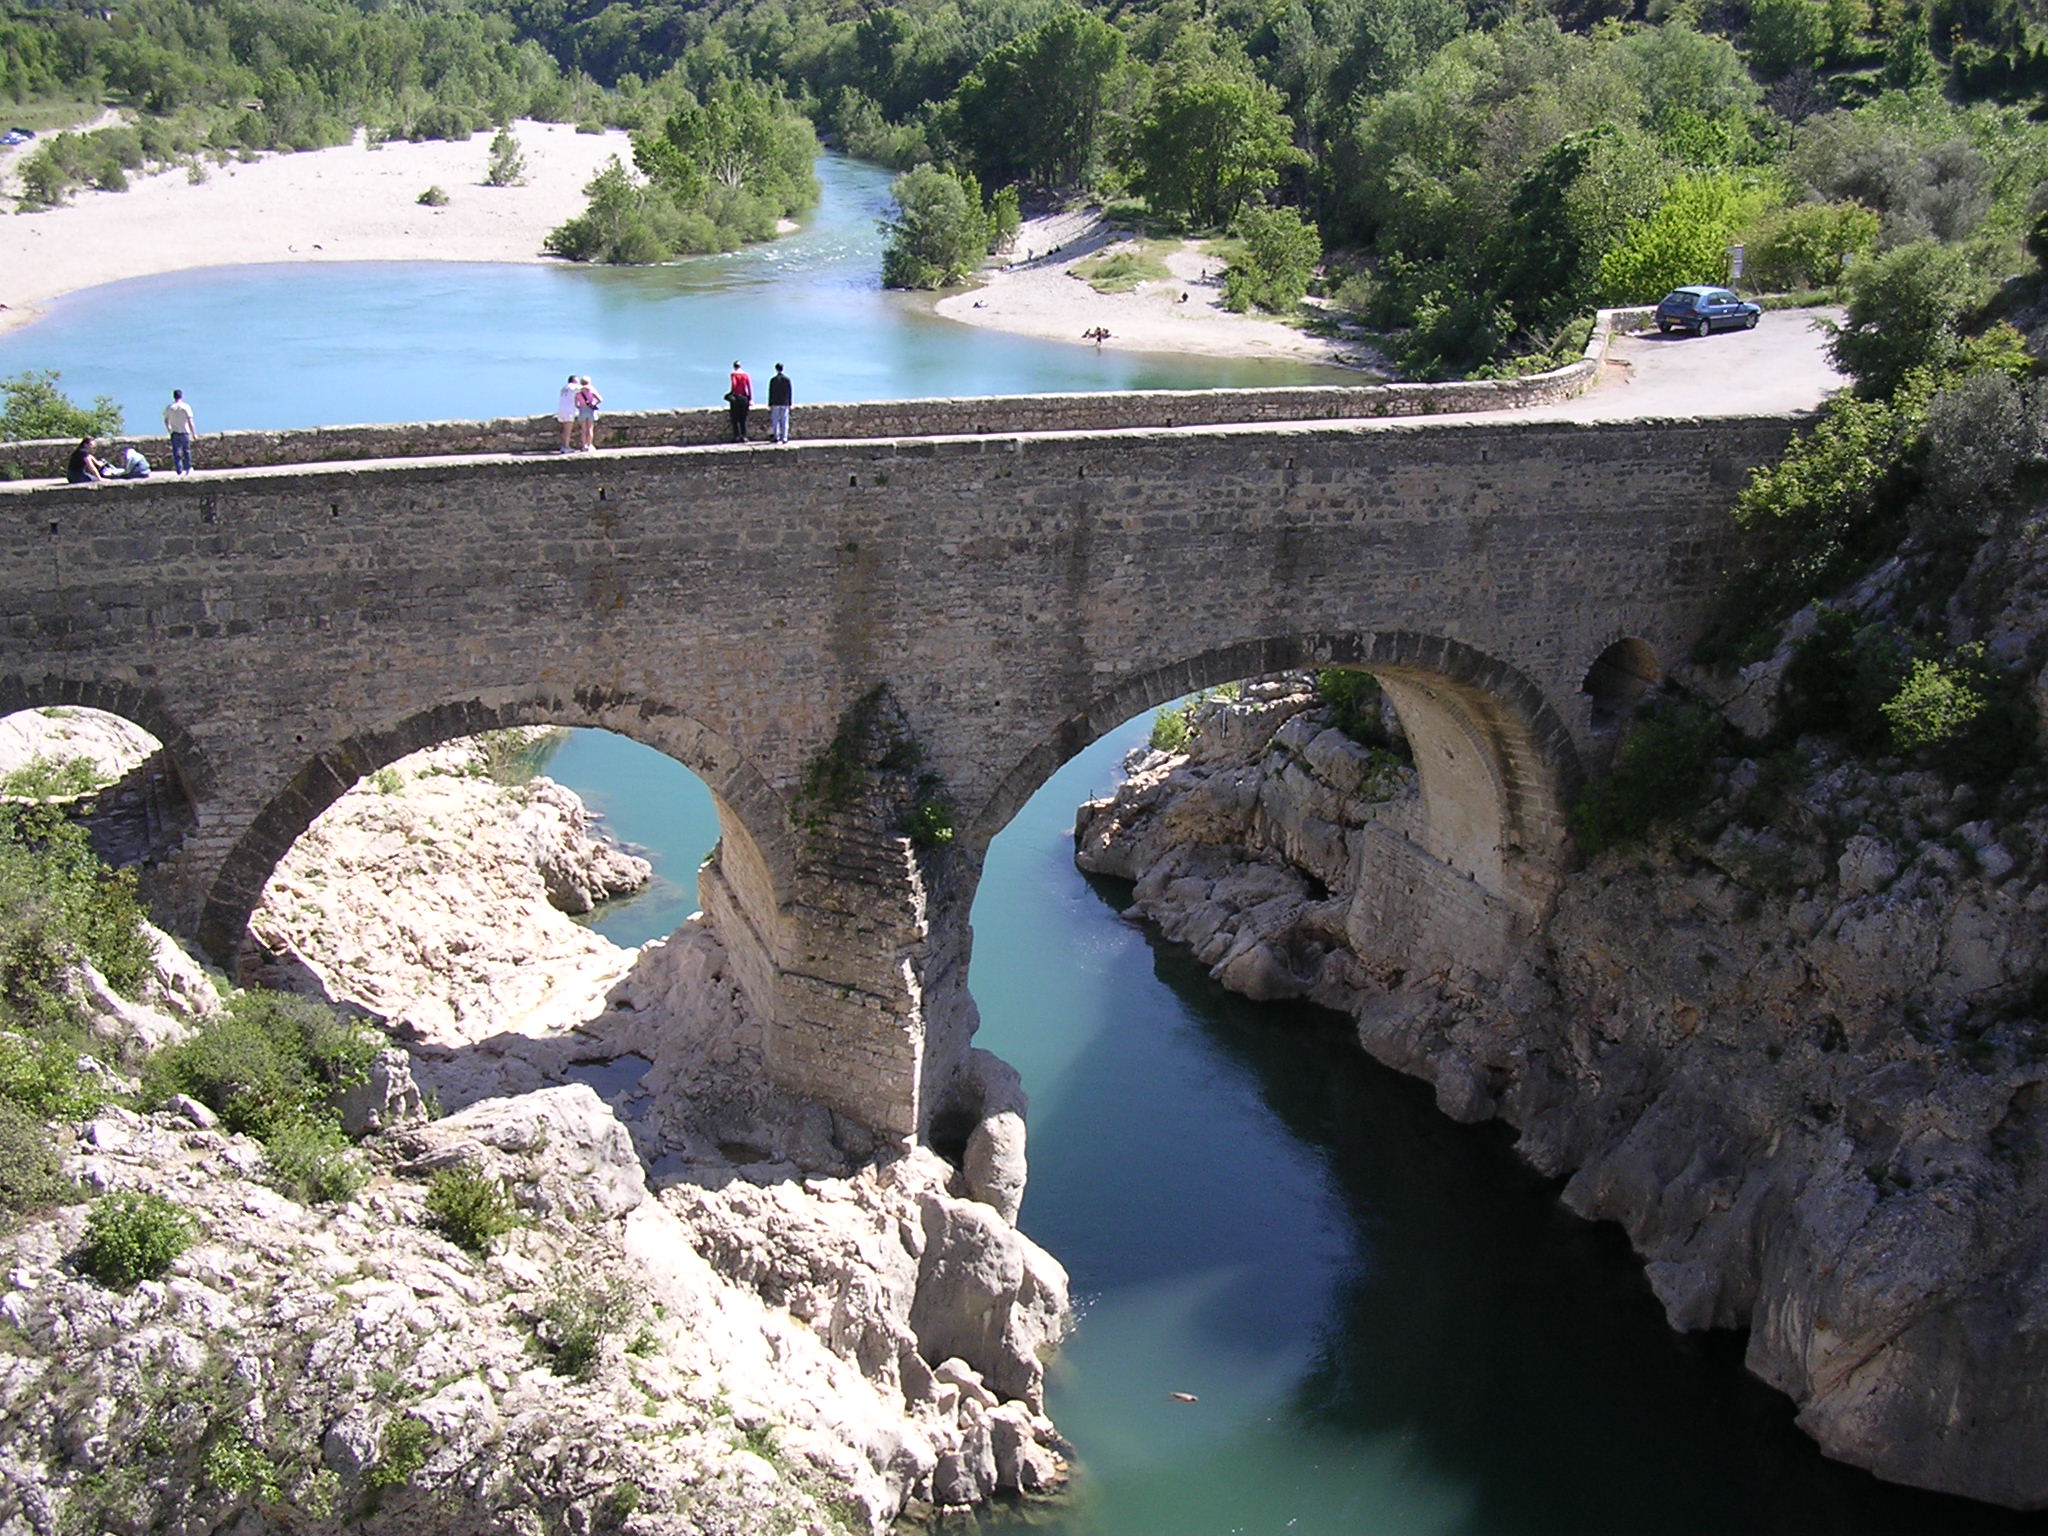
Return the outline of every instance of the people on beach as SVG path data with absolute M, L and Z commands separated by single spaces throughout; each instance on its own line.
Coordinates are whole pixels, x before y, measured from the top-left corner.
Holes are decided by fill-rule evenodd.
M 744 370 L 739 360 L 734 360 L 729 380 L 729 387 L 725 397 L 729 407 L 732 442 L 740 443 L 747 441 L 747 424 L 752 401 L 752 386 L 750 377 Z
M 67 482 L 73 484 L 96 483 L 106 478 L 106 466 L 94 455 L 98 444 L 92 436 L 88 435 L 81 440 L 70 456 L 67 467 Z
M 602 397 L 592 384 L 589 376 L 580 376 L 574 399 L 576 419 L 580 427 L 582 451 L 594 451 L 596 424 Z
M 134 479 L 147 479 L 152 471 L 149 462 L 134 445 L 128 444 L 102 466 L 105 478 Z
M 774 373 L 769 382 L 768 399 L 770 418 L 771 440 L 778 444 L 787 443 L 793 394 L 792 382 L 784 370 L 784 365 L 778 362 L 774 366 Z
M 1107 328 L 1102 326 L 1096 326 L 1082 333 L 1084 338 L 1092 341 L 1099 347 L 1109 339 L 1111 334 Z
M 171 401 L 164 410 L 163 421 L 169 440 L 174 473 L 183 476 L 192 472 L 192 444 L 196 431 L 195 417 L 190 405 L 186 402 L 181 389 L 174 389 Z
M 559 391 L 556 416 L 559 426 L 560 438 L 558 452 L 569 453 L 575 442 L 579 380 L 577 374 L 571 373 Z

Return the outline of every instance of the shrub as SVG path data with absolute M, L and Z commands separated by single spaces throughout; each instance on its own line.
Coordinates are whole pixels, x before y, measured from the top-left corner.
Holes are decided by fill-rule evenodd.
M 373 1492 L 407 1484 L 425 1465 L 432 1432 L 427 1424 L 402 1412 L 388 1421 L 381 1436 L 378 1460 L 365 1472 L 365 1483 Z
M 86 793 L 107 783 L 107 777 L 100 772 L 94 759 L 86 755 L 58 758 L 37 754 L 22 766 L 0 777 L 0 796 L 30 799 L 64 798 Z
M 65 1034 L 78 1023 L 78 1009 L 63 990 L 63 972 L 82 958 L 91 961 L 117 990 L 133 992 L 147 969 L 151 953 L 130 873 L 110 875 L 93 855 L 86 833 L 47 806 L 0 805 L 0 1020 L 49 1038 L 83 1043 L 83 1033 Z
M 1382 722 L 1381 708 L 1384 695 L 1378 680 L 1370 673 L 1348 669 L 1326 669 L 1316 674 L 1316 692 L 1331 715 L 1333 726 L 1363 745 L 1390 746 L 1389 735 Z
M 210 1485 L 232 1496 L 253 1495 L 262 1503 L 277 1503 L 284 1497 L 277 1470 L 269 1456 L 238 1431 L 216 1436 L 206 1447 L 202 1461 L 202 1474 Z
M 384 795 L 394 795 L 401 792 L 403 781 L 401 775 L 392 767 L 384 767 L 376 770 L 372 776 L 372 784 L 377 792 Z
M 421 205 L 436 208 L 446 206 L 450 200 L 446 191 L 437 185 L 431 185 L 419 195 L 416 201 Z
M 1700 805 L 1711 782 L 1709 771 L 1725 730 L 1719 715 L 1703 705 L 1685 703 L 1639 714 L 1613 774 L 1588 786 L 1571 810 L 1570 824 L 1582 852 L 1589 855 L 1640 840 L 1654 823 L 1680 818 Z
M 1944 370 L 1956 361 L 1963 349 L 1961 318 L 1981 300 L 1984 287 L 1961 250 L 1927 240 L 1900 248 L 1851 268 L 1846 280 L 1846 319 L 1834 329 L 1829 351 L 1834 364 L 1857 380 L 1859 393 L 1872 398 L 1889 397 L 1918 369 Z
M 1163 707 L 1156 712 L 1148 743 L 1154 750 L 1174 754 L 1185 753 L 1191 740 L 1193 700 L 1180 705 Z
M 62 1159 L 45 1122 L 11 1102 L 0 1100 L 0 1217 L 12 1218 L 44 1206 L 71 1202 L 83 1197 L 78 1187 L 63 1171 Z
M 517 141 L 508 129 L 500 128 L 491 142 L 485 179 L 487 186 L 498 187 L 521 185 L 525 180 L 526 161 Z
M 183 1209 L 165 1197 L 151 1193 L 120 1192 L 95 1202 L 88 1217 L 84 1244 L 80 1254 L 81 1267 L 89 1276 L 109 1287 L 124 1288 L 141 1280 L 159 1277 L 189 1245 L 194 1235 L 191 1219 Z
M 331 1118 L 330 1097 L 336 1091 L 362 1082 L 381 1043 L 376 1037 L 318 1002 L 284 993 L 245 991 L 235 994 L 221 1016 L 203 1023 L 188 1040 L 159 1052 L 144 1066 L 144 1092 L 153 1103 L 182 1092 L 214 1109 L 228 1130 L 267 1139 L 303 1122 Z
M 32 370 L 0 381 L 0 440 L 9 441 L 78 437 L 116 433 L 122 429 L 124 415 L 109 395 L 97 396 L 91 408 L 77 406 L 59 389 L 60 374 L 54 370 Z
M 989 246 L 989 225 L 974 178 L 923 165 L 892 182 L 891 194 L 896 206 L 894 216 L 882 224 L 889 238 L 883 254 L 881 279 L 885 288 L 930 289 L 956 283 L 979 265 Z
M 1243 244 L 1242 254 L 1226 270 L 1223 288 L 1223 305 L 1236 313 L 1254 307 L 1282 314 L 1296 309 L 1323 254 L 1317 229 L 1291 207 L 1262 208 L 1250 207 L 1240 212 L 1231 231 Z
M 352 1199 L 367 1180 L 367 1173 L 338 1124 L 331 1120 L 302 1119 L 284 1125 L 264 1142 L 269 1180 L 275 1187 L 297 1199 L 313 1203 L 340 1204 Z
M 469 1166 L 462 1166 L 437 1172 L 429 1182 L 425 1206 L 430 1223 L 456 1244 L 479 1256 L 488 1255 L 498 1238 L 521 1224 L 518 1212 L 503 1182 Z
M 600 1359 L 605 1339 L 622 1331 L 635 1315 L 631 1292 L 621 1281 L 600 1275 L 586 1275 L 565 1269 L 557 1273 L 552 1293 L 535 1319 L 535 1338 L 558 1374 L 587 1381 Z

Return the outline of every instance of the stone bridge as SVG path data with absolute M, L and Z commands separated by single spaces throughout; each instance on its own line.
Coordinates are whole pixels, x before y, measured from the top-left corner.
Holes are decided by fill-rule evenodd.
M 1737 544 L 1727 510 L 1748 468 L 1777 454 L 1793 423 L 1776 417 L 1654 422 L 1295 422 L 808 441 L 781 448 L 642 448 L 558 458 L 489 453 L 337 465 L 272 466 L 103 488 L 0 486 L 0 713 L 56 703 L 107 708 L 158 735 L 193 816 L 154 888 L 163 914 L 231 963 L 274 864 L 315 816 L 358 780 L 418 747 L 492 727 L 535 723 L 609 728 L 669 754 L 702 776 L 715 795 L 723 834 L 700 888 L 763 1032 L 767 1075 L 892 1138 L 911 1139 L 957 1109 L 976 1014 L 966 989 L 969 908 L 987 844 L 1059 763 L 1130 716 L 1204 686 L 1303 665 L 1366 668 L 1387 686 L 1417 754 L 1422 815 L 1373 854 L 1387 959 L 1409 966 L 1492 965 L 1544 921 L 1570 854 L 1562 808 L 1631 700 L 1692 644 Z

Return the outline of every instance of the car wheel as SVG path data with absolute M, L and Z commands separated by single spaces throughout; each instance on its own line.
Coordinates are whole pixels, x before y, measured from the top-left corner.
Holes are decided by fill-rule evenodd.
M 1695 334 L 1702 338 L 1706 337 L 1710 334 L 1711 328 L 1710 321 L 1702 316 L 1696 323 Z
M 1751 313 L 1746 316 L 1744 324 L 1746 329 L 1753 329 L 1757 326 L 1760 316 L 1755 313 Z
M 1673 327 L 1668 323 L 1659 321 L 1657 328 L 1660 334 L 1667 335 L 1671 334 Z

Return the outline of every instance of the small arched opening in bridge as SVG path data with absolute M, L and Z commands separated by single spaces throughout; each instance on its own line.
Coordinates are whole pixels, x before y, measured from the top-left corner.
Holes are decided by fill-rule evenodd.
M 431 752 L 452 741 L 483 742 L 486 759 L 495 753 L 516 766 L 534 728 L 593 727 L 652 749 L 689 769 L 705 790 L 720 853 L 703 886 L 705 900 L 733 906 L 735 926 L 771 920 L 793 861 L 781 799 L 720 734 L 677 709 L 593 689 L 567 694 L 526 694 L 468 701 L 415 713 L 382 729 L 357 734 L 313 753 L 275 786 L 220 868 L 200 919 L 199 938 L 208 950 L 223 960 L 243 956 L 251 919 L 275 873 L 319 817 L 351 790 L 374 812 L 382 799 L 393 799 L 383 818 L 402 847 L 404 818 L 396 813 L 407 788 L 434 777 L 477 773 L 475 748 L 455 764 L 437 762 Z M 666 910 L 694 910 L 696 902 L 679 893 L 667 899 Z M 676 871 L 669 876 L 673 884 L 696 883 L 692 871 Z M 402 873 L 401 853 L 392 866 Z
M 108 865 L 148 873 L 175 850 L 194 822 L 193 796 L 188 775 L 203 770 L 183 731 L 148 696 L 132 688 L 79 685 L 28 687 L 17 679 L 0 679 L 0 796 L 53 802 L 86 828 L 96 854 Z
M 1637 638 L 1622 638 L 1607 646 L 1587 669 L 1580 691 L 1590 701 L 1589 724 L 1594 731 L 1608 734 L 1627 722 L 1644 696 L 1660 684 L 1663 674 L 1657 656 L 1648 644 Z

